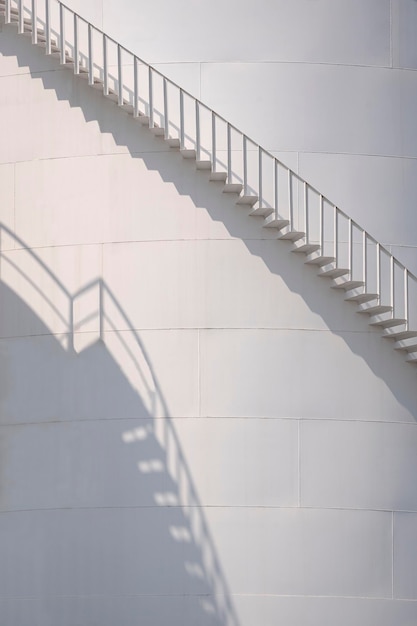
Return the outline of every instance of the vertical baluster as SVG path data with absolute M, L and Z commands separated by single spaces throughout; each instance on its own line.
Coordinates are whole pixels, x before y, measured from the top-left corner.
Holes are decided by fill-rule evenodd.
M 259 177 L 258 184 L 258 188 L 259 208 L 263 207 L 262 206 L 263 194 L 263 162 L 262 155 L 263 151 L 261 147 L 259 145 L 258 152 L 258 173 Z
M 60 14 L 60 61 L 61 65 L 65 65 L 65 23 L 64 6 L 61 4 L 59 4 Z
M 367 289 L 367 235 L 366 231 L 363 231 L 363 243 L 362 241 L 363 247 L 363 274 L 364 290 L 366 293 Z
M 349 218 L 348 227 L 348 266 L 350 278 L 352 281 L 353 275 L 353 222 L 351 218 Z
M 32 0 L 31 3 L 31 10 L 32 32 L 32 44 L 36 45 L 38 40 L 37 23 L 37 0 Z
M 94 73 L 93 58 L 93 34 L 92 25 L 88 23 L 88 77 L 88 81 L 89 85 L 94 85 L 94 78 L 93 71 Z
M 24 25 L 23 4 L 23 0 L 18 0 L 18 33 L 21 34 L 24 32 Z
M 201 144 L 200 121 L 200 105 L 199 101 L 196 100 L 195 104 L 196 124 L 196 160 L 197 162 L 201 160 Z
M 10 24 L 11 22 L 11 0 L 6 0 L 5 7 L 5 22 L 6 24 Z
M 287 179 L 288 187 L 288 194 L 289 216 L 289 228 L 294 231 L 294 226 L 293 205 L 292 180 L 292 173 L 290 169 L 288 169 L 288 181 Z
M 275 211 L 275 215 L 276 219 L 278 219 L 278 215 L 279 193 L 279 176 L 278 163 L 277 159 L 274 159 L 274 197 Z
M 232 184 L 232 164 L 231 143 L 231 127 L 230 123 L 227 123 L 227 180 L 228 184 Z
M 50 0 L 45 0 L 45 23 L 46 35 L 45 33 L 46 39 L 46 54 L 49 55 L 51 54 L 51 34 L 50 11 Z
M 374 242 L 376 243 L 376 269 L 377 287 L 377 291 L 379 298 L 379 302 L 381 302 L 382 291 L 381 276 L 381 260 L 380 245 L 378 242 Z
M 305 236 L 305 240 L 307 244 L 309 241 L 309 225 L 308 204 L 308 184 L 304 181 L 303 185 L 304 191 L 304 218 Z
M 107 36 L 103 32 L 103 94 L 108 97 L 109 92 L 109 88 L 108 65 L 108 40 Z
M 242 135 L 242 140 L 243 162 L 243 196 L 247 196 L 248 194 L 248 183 L 247 160 L 247 139 L 246 135 Z
M 139 72 L 138 65 L 138 59 L 135 55 L 134 60 L 134 114 L 133 112 L 134 117 L 138 117 L 139 115 L 139 83 L 138 70 Z
M 184 94 L 182 89 L 180 89 L 180 149 L 182 150 L 184 149 L 185 139 L 184 116 Z
M 79 50 L 79 28 L 78 15 L 74 14 L 74 74 L 79 74 L 80 67 Z
M 152 69 L 153 68 L 149 67 L 149 127 L 152 128 L 154 127 L 154 119 L 153 98 L 153 74 Z
M 169 121 L 168 104 L 167 81 L 164 77 L 163 82 L 163 96 L 164 118 L 164 138 L 168 140 L 169 134 Z
M 404 316 L 406 320 L 406 330 L 410 329 L 409 328 L 409 303 L 408 282 L 408 271 L 404 266 Z
M 394 281 L 395 275 L 395 260 L 392 254 L 390 257 L 390 304 L 392 308 L 392 314 L 394 318 L 395 316 L 395 279 Z
M 216 162 L 217 158 L 216 153 L 216 119 L 215 114 L 212 110 L 212 172 L 215 173 L 216 171 Z
M 338 210 L 336 206 L 334 206 L 334 235 L 333 233 L 334 239 L 334 250 L 335 266 L 338 267 L 338 214 Z
M 123 86 L 122 63 L 122 47 L 118 43 L 117 50 L 118 73 L 118 105 L 121 106 L 123 105 Z
M 324 253 L 324 199 L 322 194 L 320 194 L 319 199 L 319 241 L 321 254 L 323 257 Z

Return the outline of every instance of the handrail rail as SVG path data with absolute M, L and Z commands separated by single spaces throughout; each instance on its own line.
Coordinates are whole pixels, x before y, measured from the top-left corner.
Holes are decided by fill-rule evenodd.
M 393 319 L 404 319 L 407 332 L 411 321 L 417 333 L 417 311 L 412 310 L 415 319 L 410 319 L 410 289 L 415 286 L 417 304 L 417 277 L 383 245 L 357 222 L 293 170 L 210 107 L 76 12 L 60 0 L 30 0 L 30 7 L 25 7 L 29 0 L 0 0 L 0 11 L 3 6 L 6 22 L 17 21 L 20 34 L 25 32 L 24 11 L 30 16 L 32 39 L 46 38 L 46 53 L 59 54 L 62 65 L 73 65 L 75 74 L 86 76 L 90 85 L 103 88 L 103 92 L 169 142 L 172 147 L 179 148 L 186 158 L 196 158 L 197 167 L 210 170 L 211 180 L 223 180 L 226 191 L 239 193 L 238 203 L 251 206 L 253 215 L 264 216 L 264 227 L 279 229 L 279 238 L 289 239 L 298 251 L 314 256 L 307 261 L 328 267 L 321 275 L 339 279 L 338 286 L 348 292 L 350 285 L 362 283 L 362 295 L 370 293 L 378 304 L 368 306 L 364 297 L 360 308 L 370 314 L 386 314 L 389 307 Z M 109 49 L 115 47 L 116 58 L 114 74 L 109 72 Z M 53 5 L 58 8 L 57 29 L 53 29 Z M 390 334 L 389 324 L 385 318 L 384 333 Z M 133 62 L 129 65 L 123 63 L 123 54 Z M 389 260 L 388 271 L 382 261 L 386 256 Z M 66 13 L 71 17 L 71 25 L 65 23 Z M 39 8 L 44 9 L 45 22 L 39 14 Z M 82 25 L 87 28 L 82 42 Z M 73 28 L 73 40 L 66 38 Z M 139 80 L 140 70 L 147 75 Z M 330 246 L 331 256 L 324 254 Z M 397 271 L 404 275 L 397 278 Z

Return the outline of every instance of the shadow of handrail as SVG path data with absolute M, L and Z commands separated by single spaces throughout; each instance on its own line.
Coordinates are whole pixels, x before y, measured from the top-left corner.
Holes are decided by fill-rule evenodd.
M 0 278 L 3 282 L 3 263 L 17 273 L 18 277 L 24 280 L 30 295 L 31 289 L 64 325 L 68 340 L 66 348 L 68 352 L 77 353 L 76 344 L 77 326 L 95 318 L 98 323 L 98 330 L 95 334 L 95 342 L 105 342 L 105 332 L 111 332 L 118 340 L 125 356 L 132 364 L 147 397 L 141 399 L 147 402 L 149 415 L 161 418 L 152 420 L 150 428 L 165 452 L 167 461 L 167 469 L 178 486 L 178 503 L 189 523 L 193 534 L 193 540 L 199 549 L 204 566 L 207 580 L 213 590 L 213 600 L 216 604 L 216 613 L 224 626 L 238 626 L 239 622 L 231 598 L 227 583 L 208 527 L 194 482 L 173 423 L 169 413 L 168 407 L 149 356 L 143 343 L 131 320 L 110 288 L 102 278 L 95 278 L 73 293 L 69 291 L 49 266 L 8 227 L 0 222 L 0 243 L 7 237 L 15 246 L 4 251 L 0 245 Z M 53 284 L 66 303 L 66 311 L 60 311 L 53 301 L 39 286 L 27 267 L 19 267 L 18 263 L 10 260 L 10 253 L 23 251 L 34 264 L 40 280 L 39 271 Z M 96 297 L 97 309 L 77 323 L 75 310 L 79 300 L 91 294 Z M 120 331 L 112 320 L 111 306 L 129 330 Z M 158 436 L 156 422 L 164 430 Z M 123 369 L 127 364 L 114 357 Z M 30 296 L 26 295 L 27 305 L 32 306 Z M 127 342 L 124 336 L 127 331 L 131 342 Z M 109 330 L 104 329 L 107 323 Z M 47 318 L 44 325 L 48 326 Z

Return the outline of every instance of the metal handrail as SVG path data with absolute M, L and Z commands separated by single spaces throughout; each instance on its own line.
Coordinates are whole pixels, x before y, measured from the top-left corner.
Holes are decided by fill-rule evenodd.
M 0 0 L 0 7 L 4 7 L 6 22 L 17 21 L 20 34 L 25 31 L 24 12 L 31 18 L 32 41 L 36 42 L 43 34 L 47 54 L 58 54 L 64 66 L 69 58 L 74 64 L 74 72 L 87 74 L 89 84 L 102 86 L 104 95 L 112 97 L 119 106 L 127 108 L 135 118 L 142 118 L 152 129 L 181 150 L 211 171 L 213 179 L 225 181 L 226 190 L 243 192 L 240 202 L 254 207 L 253 213 L 266 217 L 265 226 L 276 227 L 285 237 L 306 250 L 316 244 L 315 256 L 325 259 L 331 258 L 335 269 L 343 269 L 343 257 L 347 259 L 345 276 L 347 283 L 352 282 L 360 273 L 365 291 L 374 283 L 378 302 L 382 306 L 383 295 L 387 290 L 393 318 L 403 316 L 408 331 L 410 323 L 410 285 L 415 285 L 417 302 L 417 277 L 399 260 L 345 212 L 335 205 L 315 187 L 214 110 L 100 29 L 95 26 L 60 0 Z M 109 62 L 109 46 L 114 46 L 117 58 L 114 74 L 110 75 Z M 145 70 L 147 87 L 140 91 L 139 71 L 141 67 Z M 82 24 L 87 29 L 84 52 L 80 32 Z M 58 8 L 57 27 L 54 31 L 53 6 Z M 132 62 L 131 67 L 123 64 L 123 55 L 127 55 Z M 331 257 L 325 257 L 325 250 L 330 245 L 332 249 Z M 382 263 L 383 257 L 388 257 L 388 271 Z M 39 17 L 39 9 L 44 10 L 44 22 Z M 190 115 L 186 113 L 186 103 L 190 104 Z M 133 72 L 130 84 L 125 77 Z M 94 42 L 96 37 L 102 43 L 97 47 Z M 67 14 L 71 19 L 71 25 L 66 23 Z M 359 243 L 354 241 L 355 235 L 359 235 Z M 174 90 L 175 98 L 170 97 L 170 91 Z M 114 90 L 110 85 L 113 80 Z

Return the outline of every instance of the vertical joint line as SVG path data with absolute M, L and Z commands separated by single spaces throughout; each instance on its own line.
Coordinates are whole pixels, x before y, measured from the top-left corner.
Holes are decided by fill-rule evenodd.
M 60 10 L 60 59 L 61 65 L 65 65 L 65 22 L 64 7 L 61 3 L 59 6 Z
M 212 172 L 215 173 L 216 171 L 216 120 L 214 111 L 212 111 Z
M 153 99 L 153 76 L 152 69 L 153 68 L 149 67 L 149 127 L 152 128 L 154 127 L 154 120 Z
M 196 128 L 196 162 L 200 161 L 201 146 L 200 131 L 200 107 L 199 102 L 197 99 L 195 102 Z
M 109 93 L 108 82 L 108 46 L 107 37 L 104 33 L 103 36 L 103 93 L 106 97 Z
M 184 149 L 185 141 L 184 114 L 184 93 L 182 89 L 180 87 L 180 149 L 182 150 Z
M 242 135 L 242 140 L 243 162 L 243 194 L 244 196 L 248 195 L 247 164 L 247 139 L 246 135 Z
M 278 163 L 277 159 L 274 159 L 274 190 L 275 218 L 278 219 L 278 198 L 279 191 L 278 170 Z

